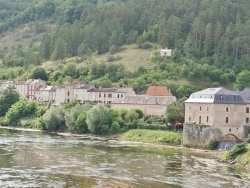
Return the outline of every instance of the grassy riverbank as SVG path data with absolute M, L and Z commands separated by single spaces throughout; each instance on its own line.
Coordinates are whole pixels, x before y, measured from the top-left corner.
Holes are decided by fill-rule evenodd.
M 121 140 L 133 141 L 137 141 L 151 143 L 169 144 L 172 145 L 181 145 L 182 143 L 182 133 L 173 132 L 161 131 L 155 130 L 137 129 L 132 129 L 134 130 L 130 130 L 121 136 Z
M 250 144 L 244 143 L 242 143 L 235 146 L 235 147 L 228 151 L 224 152 L 221 158 L 224 160 L 228 160 L 232 162 L 230 163 L 235 163 L 235 164 L 240 166 L 244 168 L 245 170 L 250 171 Z
M 247 147 L 247 151 L 245 153 L 241 154 L 236 157 L 236 161 L 240 166 L 245 167 L 243 168 L 249 171 L 250 171 L 250 144 L 248 144 Z

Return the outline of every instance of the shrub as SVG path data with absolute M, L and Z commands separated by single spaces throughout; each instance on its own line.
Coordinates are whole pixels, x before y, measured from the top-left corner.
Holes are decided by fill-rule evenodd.
M 63 106 L 59 106 L 57 107 L 52 107 L 48 110 L 46 112 L 43 117 L 44 122 L 47 130 L 50 132 L 58 131 L 61 128 L 65 126 L 65 118 L 64 120 L 65 113 L 63 108 L 61 107 Z
M 95 106 L 87 112 L 87 117 L 86 121 L 88 126 L 88 129 L 92 132 L 90 133 L 99 134 L 105 134 L 101 132 L 104 131 L 106 132 L 106 126 L 110 124 L 109 110 L 110 109 L 102 104 L 98 104 Z M 104 125 L 104 129 L 103 127 Z
M 120 129 L 120 127 L 119 123 L 115 121 L 111 126 L 111 133 L 114 133 L 112 134 L 117 133 L 118 133 Z
M 234 146 L 230 151 L 229 149 L 228 156 L 227 158 L 231 160 L 236 158 L 239 154 L 245 153 L 247 150 L 247 143 L 245 142 L 238 144 Z

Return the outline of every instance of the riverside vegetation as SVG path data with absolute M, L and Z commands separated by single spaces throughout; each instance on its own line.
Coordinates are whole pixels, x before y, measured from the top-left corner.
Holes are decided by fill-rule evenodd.
M 135 110 L 127 111 L 115 110 L 99 105 L 95 107 L 90 104 L 81 105 L 74 101 L 58 107 L 40 105 L 34 101 L 30 102 L 24 99 L 7 100 L 5 92 L 1 94 L 0 106 L 0 125 L 32 127 L 50 131 L 67 131 L 75 133 L 82 133 L 107 134 L 123 132 L 130 129 L 136 128 L 165 129 L 168 122 L 178 120 L 183 121 L 184 114 L 183 105 L 183 98 L 200 89 L 206 87 L 225 86 L 231 88 L 241 89 L 250 85 L 250 40 L 249 29 L 250 25 L 249 14 L 250 5 L 248 0 L 223 0 L 219 1 L 195 0 L 186 1 L 178 0 L 119 0 L 115 1 L 89 0 L 52 0 L 8 1 L 0 0 L 0 81 L 13 80 L 26 80 L 30 78 L 38 78 L 46 80 L 48 84 L 57 85 L 72 82 L 78 80 L 87 82 L 97 87 L 131 87 L 138 93 L 144 92 L 148 85 L 166 85 L 180 101 L 171 105 L 168 110 L 168 114 L 162 119 L 164 126 L 153 126 L 149 117 L 141 117 L 140 112 Z M 166 47 L 173 49 L 172 56 L 168 58 L 159 56 L 159 50 Z M 102 119 L 91 118 L 95 112 L 103 114 Z M 96 126 L 103 120 L 103 126 Z

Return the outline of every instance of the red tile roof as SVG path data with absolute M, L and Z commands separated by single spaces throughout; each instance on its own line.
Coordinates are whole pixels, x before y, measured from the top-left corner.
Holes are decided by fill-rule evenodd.
M 151 96 L 172 96 L 171 92 L 170 91 L 167 87 L 163 86 L 149 86 L 149 88 L 147 90 L 146 95 Z

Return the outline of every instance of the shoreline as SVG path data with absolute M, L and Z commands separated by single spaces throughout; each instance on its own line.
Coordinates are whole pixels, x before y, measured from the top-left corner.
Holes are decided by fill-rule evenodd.
M 84 139 L 96 140 L 105 142 L 109 142 L 110 144 L 114 143 L 113 144 L 126 146 L 139 146 L 139 145 L 151 147 L 162 148 L 166 148 L 175 149 L 192 152 L 199 153 L 205 153 L 218 160 L 220 160 L 219 159 L 218 155 L 222 153 L 224 151 L 214 150 L 208 150 L 196 148 L 191 148 L 185 147 L 182 145 L 171 145 L 155 143 L 149 143 L 145 142 L 133 141 L 121 140 L 119 137 L 121 136 L 119 135 L 103 136 L 99 136 L 88 134 L 76 134 L 64 132 L 56 132 L 54 133 L 61 136 L 70 137 L 76 137 Z M 0 126 L 0 129 L 16 130 L 20 131 L 35 132 L 44 132 L 43 130 L 27 128 L 17 127 Z

